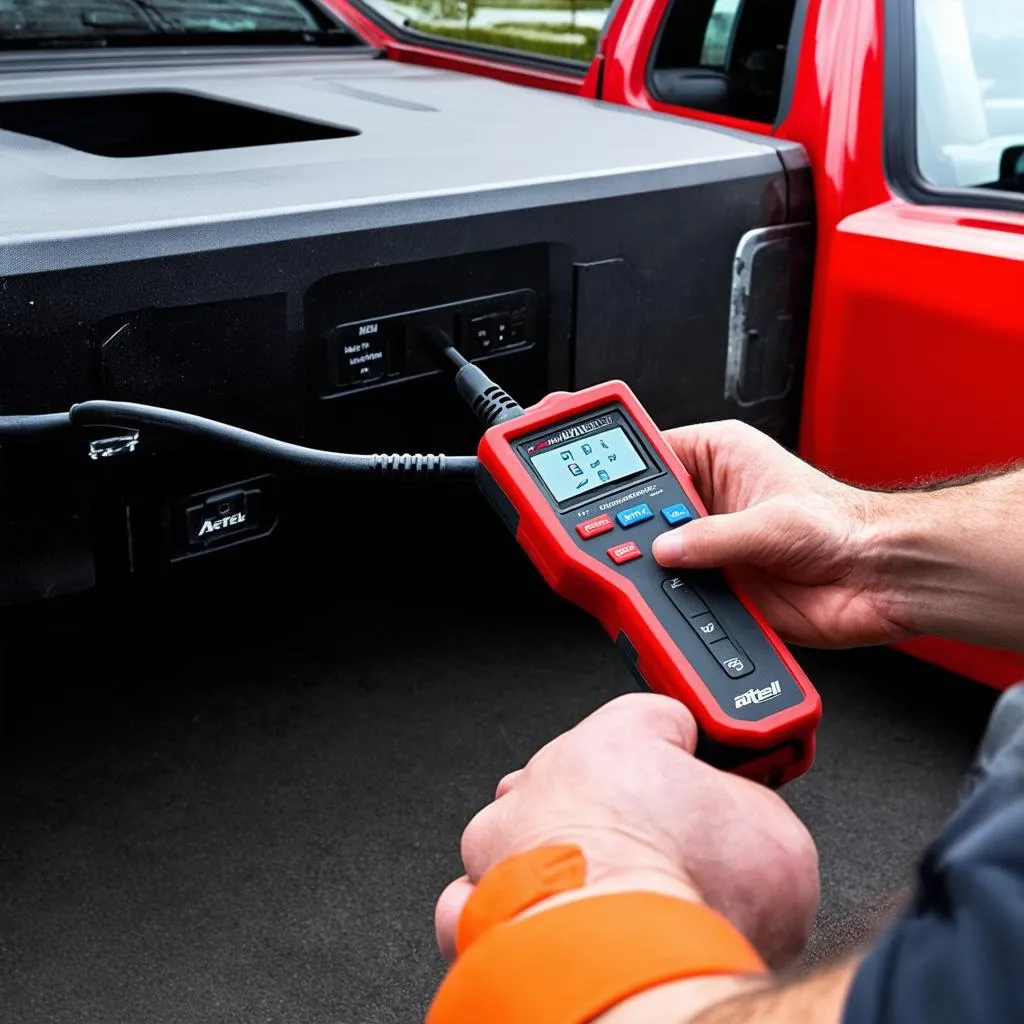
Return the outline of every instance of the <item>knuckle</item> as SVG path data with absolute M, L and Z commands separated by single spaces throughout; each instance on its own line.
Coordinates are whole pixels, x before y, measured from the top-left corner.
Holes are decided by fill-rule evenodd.
M 460 845 L 461 858 L 468 874 L 472 877 L 480 877 L 486 868 L 487 853 L 492 841 L 493 832 L 491 810 L 493 804 L 485 807 L 472 818 L 463 830 Z
M 512 791 L 521 778 L 525 769 L 519 769 L 512 772 L 508 773 L 499 780 L 496 789 L 495 799 L 499 799 Z
M 736 418 L 732 418 L 720 422 L 719 427 L 723 435 L 731 439 L 737 439 L 748 438 L 754 435 L 759 435 L 759 432 L 745 422 Z
M 779 445 L 768 435 L 759 429 L 744 421 L 735 418 L 721 422 L 722 439 L 733 445 L 741 446 L 749 450 L 755 448 L 762 450 L 774 449 Z
M 646 704 L 646 698 L 651 695 L 640 693 L 629 693 L 614 698 L 605 704 L 602 710 L 618 713 L 632 713 L 642 710 Z
M 679 701 L 672 697 L 654 693 L 633 693 L 620 696 L 607 703 L 602 710 L 632 719 L 637 727 L 650 729 L 661 733 L 668 732 L 673 735 L 682 732 L 684 735 L 697 728 L 692 713 Z

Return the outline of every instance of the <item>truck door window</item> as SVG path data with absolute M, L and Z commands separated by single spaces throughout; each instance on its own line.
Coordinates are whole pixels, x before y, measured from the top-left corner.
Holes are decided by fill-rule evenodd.
M 502 0 L 373 0 L 365 0 L 374 11 L 402 28 L 445 40 L 460 48 L 467 46 L 493 48 L 580 63 L 589 64 L 595 55 L 599 38 L 614 0 Z
M 737 21 L 737 16 L 741 0 L 716 0 L 705 33 L 700 58 L 701 66 L 719 69 L 727 66 L 728 55 Z
M 797 0 L 673 0 L 655 46 L 649 84 L 652 95 L 665 103 L 762 123 L 773 123 L 779 114 L 787 56 Z
M 925 182 L 938 188 L 1024 192 L 1024 4 L 1019 0 L 917 0 L 915 5 L 914 38 L 916 117 L 916 164 Z

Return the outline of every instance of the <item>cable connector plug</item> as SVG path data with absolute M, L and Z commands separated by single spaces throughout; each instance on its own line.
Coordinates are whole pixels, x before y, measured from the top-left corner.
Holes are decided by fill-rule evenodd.
M 466 364 L 455 374 L 455 385 L 458 392 L 484 426 L 488 428 L 498 423 L 503 423 L 523 415 L 524 410 L 511 396 L 491 380 L 480 368 L 473 364 Z
M 433 352 L 438 361 L 450 364 L 456 368 L 454 381 L 459 394 L 486 428 L 522 416 L 524 410 L 510 395 L 501 388 L 481 369 L 467 360 L 454 346 L 452 339 L 448 333 L 438 327 L 428 327 L 422 332 L 421 339 L 423 344 Z

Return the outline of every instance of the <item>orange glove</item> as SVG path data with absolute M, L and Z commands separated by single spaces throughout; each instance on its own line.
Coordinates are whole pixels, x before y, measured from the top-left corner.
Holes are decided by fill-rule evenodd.
M 457 936 L 458 958 L 435 997 L 426 1024 L 584 1024 L 625 999 L 656 986 L 694 976 L 765 972 L 766 966 L 745 938 L 724 918 L 709 908 L 674 897 L 650 892 L 604 894 L 566 903 L 519 917 L 526 909 L 558 893 L 582 887 L 586 878 L 586 861 L 579 846 L 558 844 L 510 857 L 487 872 L 475 889 L 460 917 Z

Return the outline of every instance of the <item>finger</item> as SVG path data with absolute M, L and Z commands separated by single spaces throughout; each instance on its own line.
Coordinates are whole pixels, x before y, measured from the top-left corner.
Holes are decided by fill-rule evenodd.
M 792 556 L 803 534 L 799 508 L 795 506 L 782 507 L 767 502 L 738 512 L 700 518 L 656 538 L 653 547 L 654 558 L 663 566 L 682 568 L 706 568 L 737 564 L 770 565 Z
M 520 769 L 505 775 L 499 782 L 496 789 L 495 800 L 499 799 L 512 790 L 522 775 L 524 769 Z
M 442 956 L 450 963 L 455 959 L 455 944 L 458 922 L 464 907 L 475 887 L 466 876 L 462 876 L 449 884 L 441 894 L 435 908 L 435 931 L 437 943 Z

